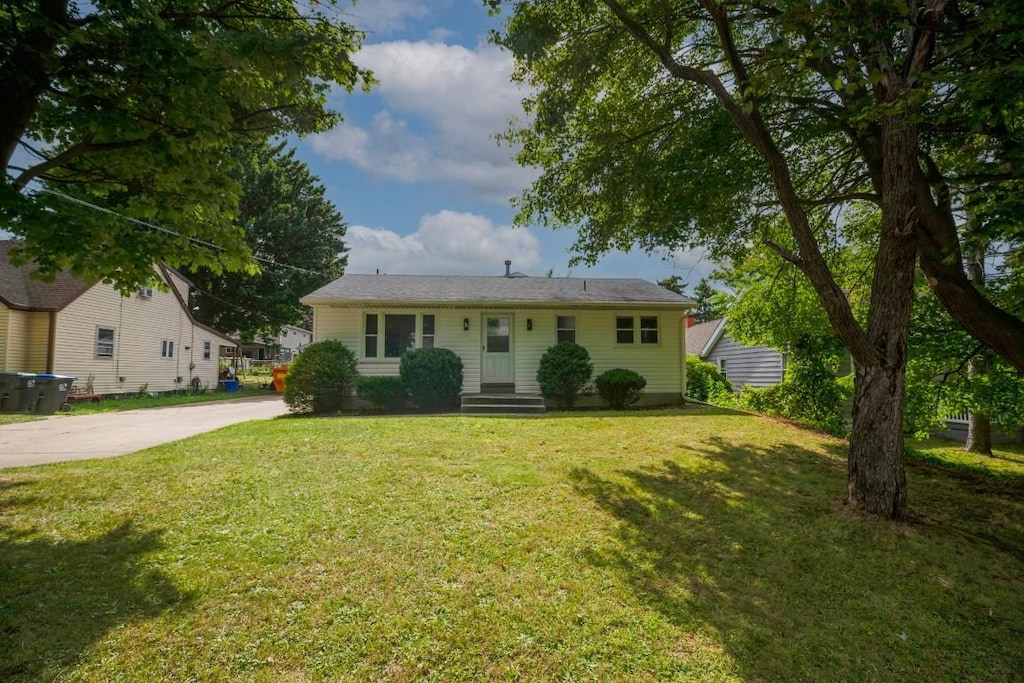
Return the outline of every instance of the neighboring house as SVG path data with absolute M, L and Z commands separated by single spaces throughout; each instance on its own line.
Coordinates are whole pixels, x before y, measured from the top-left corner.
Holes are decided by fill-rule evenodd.
M 501 276 L 346 275 L 300 299 L 314 310 L 313 340 L 338 339 L 357 354 L 361 375 L 398 375 L 400 355 L 410 348 L 444 347 L 456 353 L 464 363 L 463 394 L 509 392 L 539 394 L 536 376 L 540 358 L 548 348 L 562 341 L 573 341 L 585 347 L 593 360 L 595 376 L 617 366 L 633 370 L 646 377 L 645 404 L 679 404 L 685 388 L 685 313 L 695 305 L 690 299 L 640 279 L 536 278 L 508 272 Z
M 187 305 L 190 283 L 181 274 L 163 265 L 155 266 L 155 275 L 168 286 L 168 291 L 147 287 L 126 298 L 110 284 L 98 283 L 91 285 L 64 271 L 50 283 L 30 277 L 34 266 L 11 266 L 8 256 L 12 241 L 0 241 L 0 370 L 75 375 L 82 386 L 92 376 L 94 393 L 108 394 L 138 391 L 144 385 L 150 392 L 187 388 L 196 378 L 201 386 L 217 386 L 219 355 L 238 346 L 236 341 L 194 320 Z
M 312 342 L 312 332 L 295 326 L 287 325 L 274 337 L 264 338 L 260 342 L 242 343 L 241 348 L 241 356 L 255 360 L 272 360 L 286 362 L 291 361 L 298 353 Z
M 782 353 L 769 347 L 743 345 L 732 338 L 727 331 L 727 318 L 692 325 L 687 331 L 686 347 L 688 355 L 696 356 L 715 365 L 737 391 L 741 386 L 762 387 L 778 384 L 783 381 L 785 366 L 785 359 Z

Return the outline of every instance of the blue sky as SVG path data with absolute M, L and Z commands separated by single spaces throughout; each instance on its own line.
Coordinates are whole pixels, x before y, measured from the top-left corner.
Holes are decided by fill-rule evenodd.
M 486 42 L 488 28 L 499 28 L 501 19 L 489 17 L 480 0 L 364 0 L 353 7 L 344 1 L 335 8 L 368 36 L 355 61 L 373 70 L 379 82 L 370 94 L 337 92 L 330 102 L 346 119 L 336 130 L 295 141 L 299 155 L 323 181 L 328 195 L 348 221 L 349 273 L 489 274 L 503 272 L 503 260 L 512 259 L 513 268 L 534 276 L 546 273 L 617 277 L 639 277 L 653 281 L 676 274 L 692 285 L 711 270 L 712 265 L 691 254 L 610 253 L 595 268 L 569 268 L 569 247 L 576 236 L 572 230 L 553 231 L 542 227 L 513 228 L 509 199 L 529 184 L 535 172 L 518 166 L 512 159 L 513 150 L 499 145 L 492 136 L 506 129 L 509 118 L 522 116 L 520 102 L 524 94 L 510 80 L 512 57 Z

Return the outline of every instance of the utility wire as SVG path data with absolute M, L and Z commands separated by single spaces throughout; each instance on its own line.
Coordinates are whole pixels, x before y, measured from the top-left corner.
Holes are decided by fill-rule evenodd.
M 175 237 L 186 239 L 194 244 L 216 251 L 227 251 L 222 247 L 216 244 L 193 236 L 185 235 L 179 232 L 145 221 L 81 199 L 50 188 L 42 187 L 40 191 L 53 195 L 72 203 L 109 215 L 120 218 L 138 226 Z M 279 262 L 272 259 L 252 255 L 248 257 L 253 261 L 306 274 L 322 277 L 328 277 L 327 274 Z

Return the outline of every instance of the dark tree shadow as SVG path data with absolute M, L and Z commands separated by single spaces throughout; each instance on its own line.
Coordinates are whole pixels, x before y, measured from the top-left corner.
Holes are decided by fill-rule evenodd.
M 607 480 L 582 467 L 573 472 L 576 489 L 620 521 L 618 549 L 591 553 L 588 561 L 626 576 L 638 597 L 680 627 L 692 628 L 695 621 L 714 631 L 744 680 L 866 680 L 922 680 L 921 662 L 936 663 L 946 680 L 1013 680 L 1024 668 L 1024 652 L 1008 645 L 1007 633 L 1023 633 L 1024 539 L 1019 536 L 1020 525 L 1007 515 L 1024 513 L 1019 489 L 959 490 L 957 481 L 943 475 L 913 473 L 912 499 L 920 521 L 902 525 L 858 517 L 845 509 L 845 448 L 826 445 L 830 458 L 789 443 L 765 447 L 712 438 L 698 454 L 711 462 L 697 473 L 670 459 L 655 467 L 623 470 Z M 967 576 L 950 557 L 958 553 L 980 555 L 970 567 L 986 567 L 986 576 Z M 950 508 L 974 517 L 951 529 L 952 513 L 935 520 L 934 508 Z M 861 643 L 851 652 L 850 641 Z M 922 643 L 923 631 L 932 635 Z
M 73 665 L 87 648 L 116 626 L 154 616 L 184 601 L 184 597 L 163 573 L 144 564 L 144 556 L 163 547 L 159 532 L 139 530 L 126 521 L 98 537 L 82 541 L 53 540 L 42 533 L 20 533 L 0 524 L 0 682 L 53 680 L 63 668 Z

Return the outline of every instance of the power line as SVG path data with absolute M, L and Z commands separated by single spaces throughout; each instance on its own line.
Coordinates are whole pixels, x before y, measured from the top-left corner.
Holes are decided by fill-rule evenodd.
M 53 195 L 72 203 L 109 215 L 119 218 L 133 224 L 147 229 L 187 240 L 192 243 L 216 251 L 226 251 L 226 249 L 217 244 L 175 231 L 138 218 L 132 217 L 102 206 L 81 199 L 50 188 L 42 187 L 40 191 Z M 283 263 L 267 258 L 251 254 L 250 259 L 256 262 L 320 277 L 328 277 L 327 274 Z

